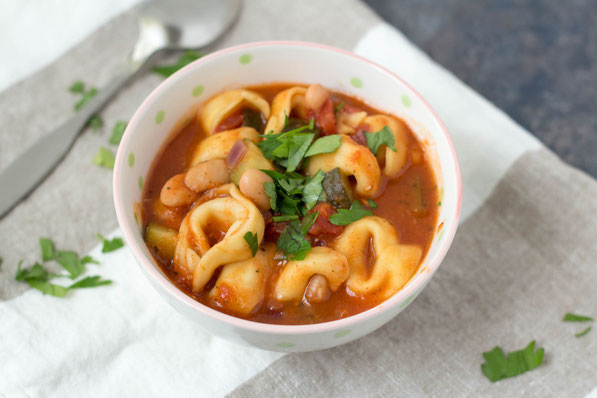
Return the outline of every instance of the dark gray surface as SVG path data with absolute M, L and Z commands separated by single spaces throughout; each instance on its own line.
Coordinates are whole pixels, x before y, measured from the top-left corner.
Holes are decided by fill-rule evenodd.
M 594 24 L 597 13 L 597 1 L 591 0 L 558 1 L 498 0 L 480 2 L 476 0 L 403 0 L 399 1 L 365 0 L 381 17 L 395 26 L 433 58 L 491 101 L 535 135 L 567 162 L 597 177 L 597 29 Z

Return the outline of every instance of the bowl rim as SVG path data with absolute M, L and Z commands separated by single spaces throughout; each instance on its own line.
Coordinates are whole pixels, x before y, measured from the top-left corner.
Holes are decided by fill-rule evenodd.
M 186 306 L 208 317 L 233 327 L 259 333 L 285 335 L 305 335 L 341 329 L 350 328 L 386 312 L 424 287 L 436 271 L 449 249 L 456 233 L 462 202 L 462 183 L 460 166 L 456 150 L 446 127 L 436 112 L 422 96 L 408 83 L 386 68 L 370 60 L 346 50 L 323 44 L 300 41 L 259 41 L 229 47 L 204 56 L 181 69 L 162 82 L 145 98 L 132 117 L 124 134 L 117 153 L 113 177 L 113 197 L 118 222 L 129 248 L 132 252 L 138 265 L 146 271 L 145 275 L 149 276 L 169 294 Z M 427 266 L 429 272 L 421 273 L 410 280 L 406 286 L 384 301 L 365 311 L 345 318 L 314 324 L 286 325 L 262 323 L 236 317 L 216 310 L 195 300 L 180 290 L 160 271 L 158 266 L 146 259 L 145 247 L 136 246 L 134 237 L 138 230 L 135 225 L 127 220 L 120 185 L 120 176 L 126 164 L 125 148 L 141 116 L 147 109 L 176 79 L 201 64 L 225 54 L 260 47 L 270 46 L 283 46 L 312 48 L 332 52 L 358 60 L 367 64 L 372 68 L 396 80 L 407 88 L 429 110 L 445 137 L 453 159 L 453 164 L 456 180 L 457 198 L 455 211 L 450 217 L 449 228 L 445 235 L 435 256 Z

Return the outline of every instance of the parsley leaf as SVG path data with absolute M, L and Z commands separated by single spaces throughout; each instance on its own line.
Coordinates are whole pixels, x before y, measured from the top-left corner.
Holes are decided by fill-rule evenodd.
M 174 64 L 155 66 L 152 71 L 164 77 L 168 77 L 170 76 L 183 67 L 196 60 L 202 57 L 204 55 L 193 50 L 188 50 L 184 52 Z
M 535 341 L 531 341 L 524 349 L 517 351 L 513 351 L 506 356 L 501 348 L 497 347 L 490 351 L 482 354 L 486 362 L 481 365 L 481 369 L 483 373 L 492 383 L 502 379 L 516 376 L 536 368 L 541 364 L 544 352 L 543 348 L 536 350 L 534 349 Z
M 565 322 L 592 322 L 594 319 L 592 317 L 570 313 L 566 313 L 563 318 L 564 323 Z
M 319 154 L 328 153 L 332 153 L 336 151 L 340 147 L 341 143 L 341 136 L 336 134 L 319 138 L 311 145 L 305 155 L 305 157 L 313 156 Z
M 270 205 L 272 210 L 275 211 L 277 210 L 277 197 L 275 184 L 272 182 L 265 182 L 264 185 L 264 189 L 266 194 L 270 199 Z
M 323 191 L 322 183 L 326 175 L 320 170 L 314 176 L 310 178 L 304 186 L 302 195 L 305 206 L 307 211 L 314 207 L 318 201 Z
M 306 256 L 311 250 L 311 246 L 309 240 L 305 238 L 308 231 L 319 215 L 318 211 L 305 216 L 301 222 L 297 220 L 291 221 L 278 239 L 277 244 L 277 248 L 285 253 L 286 257 L 290 260 L 304 260 Z
M 98 232 L 96 235 L 98 239 L 102 242 L 103 242 L 102 253 L 106 253 L 114 251 L 119 249 L 123 247 L 124 243 L 122 239 L 118 237 L 116 237 L 110 240 L 106 239 L 101 235 Z
M 85 86 L 83 82 L 81 81 L 76 81 L 69 87 L 69 91 L 72 93 L 79 94 L 83 94 L 85 91 Z
M 74 111 L 78 111 L 98 93 L 98 92 L 97 88 L 91 87 L 88 91 L 81 93 L 83 94 L 81 98 L 74 106 Z
M 112 130 L 112 134 L 109 140 L 109 143 L 113 145 L 119 145 L 125 130 L 127 126 L 127 122 L 123 121 L 118 121 L 114 126 Z
M 109 169 L 114 169 L 115 158 L 112 152 L 108 149 L 104 147 L 100 147 L 98 152 L 93 159 L 93 163 L 97 165 Z
M 69 274 L 71 279 L 75 279 L 85 271 L 85 267 L 79 258 L 77 253 L 73 251 L 58 250 L 55 254 L 55 258 L 56 262 L 64 268 Z
M 93 131 L 97 131 L 103 127 L 103 121 L 100 116 L 96 115 L 93 115 L 90 120 L 89 119 L 88 125 Z
M 257 234 L 249 231 L 243 236 L 250 248 L 252 253 L 252 255 L 254 258 L 258 250 L 259 245 L 258 241 Z
M 69 288 L 58 285 L 45 281 L 34 279 L 29 279 L 25 281 L 32 287 L 40 291 L 45 294 L 47 294 L 58 297 L 65 297 L 69 290 Z
M 90 263 L 99 265 L 100 264 L 98 260 L 95 259 L 90 256 L 85 256 L 81 259 L 81 263 L 84 264 L 88 264 Z
M 42 261 L 44 262 L 52 260 L 55 258 L 55 251 L 53 243 L 49 238 L 40 238 L 40 244 L 42 256 Z
M 293 136 L 289 144 L 288 159 L 287 166 L 287 171 L 291 172 L 296 170 L 307 152 L 316 134 L 310 133 L 306 133 L 302 134 L 297 134 Z
M 102 280 L 100 275 L 94 276 L 89 276 L 82 279 L 76 282 L 69 287 L 70 289 L 83 288 L 89 288 L 94 287 L 111 284 L 113 282 L 110 280 Z
M 18 263 L 18 268 L 15 277 L 16 281 L 25 281 L 29 280 L 34 279 L 42 281 L 47 281 L 51 276 L 51 274 L 37 262 L 29 269 L 22 269 L 21 267 L 23 260 Z
M 337 213 L 331 215 L 329 220 L 332 224 L 337 225 L 343 226 L 359 220 L 364 217 L 373 215 L 372 211 L 368 209 L 364 209 L 357 200 L 354 200 L 350 209 L 338 209 Z
M 336 113 L 338 112 L 344 107 L 345 103 L 343 100 L 342 102 L 341 102 L 334 108 L 334 112 Z
M 575 334 L 575 337 L 579 338 L 585 336 L 590 330 L 591 332 L 592 326 L 588 326 L 588 327 L 584 329 L 584 330 L 580 332 Z
M 371 209 L 376 209 L 378 207 L 377 204 L 374 203 L 371 199 L 367 199 L 367 201 Z
M 386 145 L 390 148 L 395 152 L 397 151 L 395 145 L 394 136 L 390 129 L 386 126 L 381 130 L 374 133 L 365 132 L 364 134 L 369 148 L 373 154 L 377 155 L 378 150 L 382 145 Z
M 304 125 L 276 134 L 269 134 L 261 135 L 264 139 L 258 143 L 258 146 L 266 158 L 271 160 L 283 167 L 287 169 L 287 172 L 292 172 L 297 169 L 305 155 L 315 136 L 315 130 L 313 118 L 309 125 Z
M 289 221 L 296 220 L 299 218 L 298 215 L 285 215 L 283 216 L 275 216 L 271 219 L 275 222 L 284 222 Z

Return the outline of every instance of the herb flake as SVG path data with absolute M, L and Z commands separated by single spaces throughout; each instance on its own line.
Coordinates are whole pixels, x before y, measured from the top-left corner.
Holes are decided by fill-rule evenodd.
M 496 347 L 490 351 L 482 354 L 486 362 L 481 365 L 481 369 L 483 373 L 491 382 L 495 382 L 505 378 L 513 377 L 534 369 L 538 367 L 542 362 L 544 352 L 543 348 L 534 350 L 535 341 L 531 341 L 524 349 L 511 352 L 506 356 L 500 347 Z
M 350 209 L 338 209 L 337 213 L 331 215 L 329 219 L 330 222 L 335 225 L 343 226 L 359 220 L 364 217 L 373 215 L 373 212 L 371 210 L 363 208 L 358 201 L 354 200 L 352 204 Z
M 102 252 L 103 253 L 108 253 L 119 249 L 123 247 L 124 243 L 122 239 L 118 237 L 109 240 L 103 237 L 101 234 L 97 233 L 96 235 L 99 240 L 103 243 Z
M 248 244 L 251 251 L 253 258 L 256 254 L 258 250 L 259 244 L 257 234 L 249 231 L 245 233 L 244 238 L 247 243 Z
M 384 128 L 377 132 L 373 133 L 368 132 L 364 132 L 365 137 L 369 148 L 373 154 L 377 155 L 379 148 L 384 144 L 395 152 L 397 151 L 395 144 L 394 136 L 392 132 L 388 127 L 389 126 L 384 126 Z

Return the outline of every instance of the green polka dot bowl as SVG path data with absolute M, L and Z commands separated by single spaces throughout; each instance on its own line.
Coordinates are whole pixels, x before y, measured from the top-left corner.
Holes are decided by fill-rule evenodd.
M 358 339 L 381 327 L 410 305 L 431 279 L 447 252 L 456 231 L 460 212 L 462 187 L 458 159 L 446 128 L 429 104 L 407 83 L 386 69 L 368 60 L 343 50 L 313 43 L 289 42 L 258 42 L 230 48 L 207 55 L 183 68 L 161 83 L 141 104 L 128 125 L 119 148 L 115 163 L 113 187 L 116 212 L 121 229 L 134 258 L 150 283 L 172 307 L 213 334 L 233 341 L 267 350 L 286 352 L 300 352 L 326 349 Z M 345 318 L 323 323 L 302 325 L 277 325 L 260 323 L 237 318 L 212 309 L 194 300 L 178 289 L 157 266 L 146 247 L 143 238 L 143 226 L 140 204 L 145 180 L 154 159 L 176 130 L 197 113 L 198 107 L 207 99 L 224 90 L 270 82 L 319 83 L 332 90 L 353 95 L 376 108 L 403 118 L 424 146 L 434 169 L 440 194 L 440 210 L 434 239 L 426 256 L 417 272 L 401 290 L 381 304 L 364 312 Z

